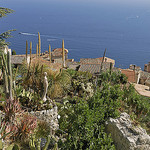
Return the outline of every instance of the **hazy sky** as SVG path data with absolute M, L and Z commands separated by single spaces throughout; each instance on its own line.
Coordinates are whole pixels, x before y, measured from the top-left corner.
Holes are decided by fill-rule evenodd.
M 43 2 L 41 3 L 50 2 L 54 2 L 52 1 L 59 2 L 69 2 L 69 3 L 73 2 L 77 3 L 75 2 L 82 3 L 82 2 L 89 3 L 108 3 L 112 4 L 113 3 L 122 4 L 131 5 L 135 5 L 139 4 L 141 5 L 150 4 L 150 0 L 0 0 L 0 3 L 19 2 L 19 3 L 26 2 L 32 2 L 30 3 L 35 2 Z

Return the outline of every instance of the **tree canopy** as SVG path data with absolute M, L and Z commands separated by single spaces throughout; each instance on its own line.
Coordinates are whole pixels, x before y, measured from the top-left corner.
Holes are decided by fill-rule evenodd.
M 8 14 L 13 12 L 13 10 L 8 8 L 0 7 L 0 18 L 1 18 L 7 15 Z
M 5 40 L 10 37 L 11 37 L 10 33 L 11 35 L 11 31 L 15 31 L 13 30 L 9 30 L 5 32 L 0 34 L 0 47 L 1 47 L 8 44 Z M 0 18 L 5 17 L 3 16 L 7 16 L 7 14 L 14 12 L 13 10 L 8 8 L 0 7 Z

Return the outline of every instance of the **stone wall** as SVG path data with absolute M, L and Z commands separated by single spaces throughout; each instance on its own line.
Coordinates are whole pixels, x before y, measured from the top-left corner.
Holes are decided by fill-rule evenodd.
M 36 116 L 38 119 L 43 120 L 50 124 L 51 129 L 53 130 L 57 130 L 59 128 L 58 117 L 58 113 L 57 106 L 54 106 L 52 109 L 39 111 L 34 111 L 30 112 L 31 114 Z
M 150 136 L 146 133 L 145 129 L 141 128 L 142 127 L 137 127 L 133 126 L 132 121 L 131 123 L 130 116 L 126 113 L 122 113 L 119 118 L 115 119 L 111 118 L 109 120 L 106 124 L 106 132 L 111 134 L 117 150 L 150 150 Z

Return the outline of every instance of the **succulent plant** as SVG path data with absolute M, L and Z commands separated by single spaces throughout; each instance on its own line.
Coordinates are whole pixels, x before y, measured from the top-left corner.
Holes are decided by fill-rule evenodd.
M 41 51 L 41 44 L 40 33 L 38 31 L 38 43 L 39 55 L 40 57 Z
M 49 58 L 51 64 L 51 46 L 49 44 Z
M 15 135 L 15 138 L 19 140 L 23 140 L 24 141 L 28 139 L 28 138 L 34 131 L 37 126 L 37 118 L 34 116 L 30 115 L 26 113 L 26 114 L 23 115 L 17 123 L 16 126 L 18 131 Z
M 13 99 L 12 90 L 12 76 L 11 61 L 11 55 L 9 50 L 7 53 L 7 57 L 6 57 L 3 52 L 2 55 L 2 61 L 3 67 L 2 65 L 3 69 L 2 67 L 3 73 L 4 83 L 4 87 L 5 93 L 7 98 Z
M 62 56 L 63 68 L 65 67 L 65 52 L 64 43 L 64 39 L 62 42 Z
M 32 55 L 32 42 L 30 42 L 30 63 L 31 65 Z
M 16 114 L 19 113 L 23 113 L 24 111 L 22 109 L 18 99 L 7 99 L 5 105 L 4 106 L 5 120 L 7 122 L 13 122 Z
M 47 150 L 51 140 L 51 136 L 49 134 L 47 137 L 47 140 L 44 147 L 42 149 L 41 146 L 41 138 L 37 139 L 36 138 L 35 136 L 31 136 L 29 144 L 30 149 L 33 150 L 42 150 L 40 149 L 45 150 Z
M 28 49 L 28 42 L 26 40 L 26 61 L 27 61 Z
M 38 56 L 38 43 L 36 46 L 36 59 Z

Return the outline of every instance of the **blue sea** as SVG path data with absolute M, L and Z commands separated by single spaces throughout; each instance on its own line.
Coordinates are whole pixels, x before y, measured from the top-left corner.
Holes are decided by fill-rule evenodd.
M 11 33 L 13 37 L 7 40 L 11 43 L 9 47 L 13 50 L 16 50 L 17 54 L 25 54 L 26 39 L 28 42 L 32 41 L 33 45 L 33 54 L 36 50 L 36 45 L 38 41 L 38 31 L 41 35 L 42 45 L 42 52 L 48 50 L 49 43 L 52 47 L 52 49 L 61 47 L 63 38 L 65 41 L 65 46 L 69 51 L 69 58 L 73 58 L 78 61 L 82 58 L 93 58 L 102 57 L 104 52 L 105 48 L 107 48 L 106 56 L 116 60 L 116 67 L 128 68 L 130 64 L 135 64 L 143 68 L 144 64 L 148 63 L 150 60 L 150 4 L 149 0 L 80 0 L 0 0 L 0 7 L 7 7 L 13 9 L 15 12 L 1 19 L 0 20 L 0 33 L 1 33 L 10 29 L 15 29 L 17 30 Z M 23 34 L 18 34 L 21 32 Z

